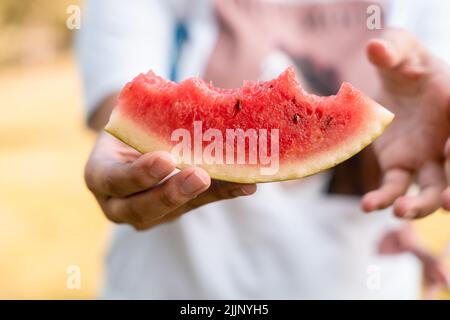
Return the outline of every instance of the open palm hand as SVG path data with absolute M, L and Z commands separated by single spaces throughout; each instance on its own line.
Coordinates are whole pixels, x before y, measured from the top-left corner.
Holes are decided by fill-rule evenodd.
M 396 115 L 394 122 L 374 144 L 375 151 L 383 173 L 383 180 L 380 188 L 365 195 L 362 202 L 363 209 L 369 212 L 393 205 L 395 214 L 400 217 L 409 218 L 420 218 L 432 213 L 443 205 L 450 208 L 450 191 L 444 192 L 447 184 L 444 166 L 445 160 L 445 144 L 450 135 L 450 68 L 444 63 L 430 54 L 413 36 L 402 30 L 392 30 L 385 33 L 382 39 L 370 40 L 367 50 L 369 59 L 378 69 L 383 85 L 378 100 Z M 420 188 L 419 194 L 414 196 L 404 196 L 414 179 Z

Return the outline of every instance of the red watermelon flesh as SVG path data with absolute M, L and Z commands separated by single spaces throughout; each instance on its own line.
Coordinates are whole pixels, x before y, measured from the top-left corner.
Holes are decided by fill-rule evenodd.
M 192 165 L 202 166 L 214 178 L 222 180 L 246 183 L 294 179 L 310 175 L 334 166 L 356 154 L 380 135 L 384 129 L 393 120 L 393 114 L 345 82 L 335 96 L 322 97 L 306 93 L 296 81 L 294 69 L 289 68 L 277 78 L 266 82 L 245 82 L 241 88 L 233 89 L 220 89 L 197 78 L 188 79 L 178 84 L 161 78 L 152 72 L 141 74 L 123 88 L 116 107 L 105 130 L 126 143 L 143 153 L 159 150 L 165 150 L 173 153 L 174 148 L 181 140 L 174 140 L 172 135 L 175 130 L 182 128 L 194 138 L 194 122 L 201 123 L 201 129 L 197 129 L 197 133 L 205 134 L 208 129 L 214 129 L 223 135 L 223 162 L 207 163 L 194 158 L 195 148 L 193 140 L 190 145 L 192 156 L 184 159 L 180 153 L 174 153 L 180 168 Z M 257 139 L 261 128 L 267 131 L 267 156 L 274 156 L 272 161 L 278 161 L 276 170 L 267 170 L 263 173 L 262 169 L 274 164 L 250 161 L 250 153 L 259 151 L 260 145 L 250 147 L 250 141 L 245 140 L 245 163 L 237 161 L 238 146 L 228 149 L 234 141 L 226 141 L 227 130 L 241 129 L 245 132 L 256 133 L 255 141 L 263 142 Z M 208 141 L 199 141 L 203 151 L 215 139 L 221 138 L 216 135 Z M 232 152 L 233 160 L 225 164 L 226 152 Z M 222 149 L 214 149 L 213 155 L 220 153 Z M 272 148 L 272 137 L 278 143 Z M 278 129 L 278 137 L 270 135 Z

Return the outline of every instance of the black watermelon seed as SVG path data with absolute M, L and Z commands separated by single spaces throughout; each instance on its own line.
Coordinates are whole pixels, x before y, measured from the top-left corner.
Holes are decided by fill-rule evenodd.
M 294 124 L 298 124 L 298 122 L 299 122 L 301 118 L 299 114 L 295 114 L 293 117 L 293 120 Z
M 241 103 L 242 102 L 238 99 L 235 104 L 235 109 L 236 111 L 240 111 L 242 108 Z

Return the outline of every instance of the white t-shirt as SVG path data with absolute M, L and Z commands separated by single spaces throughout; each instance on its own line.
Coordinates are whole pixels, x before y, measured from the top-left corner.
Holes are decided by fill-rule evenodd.
M 399 224 L 388 210 L 370 215 L 361 214 L 358 197 L 327 195 L 324 190 L 329 180 L 329 173 L 323 173 L 300 181 L 259 185 L 256 195 L 208 205 L 193 211 L 173 223 L 162 225 L 145 232 L 137 232 L 128 226 L 116 226 L 106 264 L 106 273 L 101 298 L 245 299 L 250 298 L 274 299 L 309 298 L 386 298 L 417 299 L 420 289 L 420 269 L 415 259 L 408 255 L 388 256 L 382 257 L 376 254 L 377 245 L 384 233 Z M 134 0 L 125 2 L 120 0 L 87 0 L 77 45 L 85 87 L 87 112 L 88 116 L 105 96 L 117 91 L 137 74 L 152 69 L 159 75 L 170 78 L 176 65 L 177 80 L 194 75 L 203 75 L 220 33 L 211 2 L 207 0 L 183 1 Z M 449 25 L 447 18 L 440 19 L 450 4 L 445 1 L 397 1 L 383 1 L 386 6 L 389 24 L 409 28 L 432 50 L 446 60 L 450 57 L 448 37 Z M 286 55 L 278 51 L 265 58 L 260 77 L 270 77 L 293 61 Z M 178 55 L 174 53 L 174 35 L 181 20 L 189 31 Z M 309 1 L 283 1 L 291 4 Z

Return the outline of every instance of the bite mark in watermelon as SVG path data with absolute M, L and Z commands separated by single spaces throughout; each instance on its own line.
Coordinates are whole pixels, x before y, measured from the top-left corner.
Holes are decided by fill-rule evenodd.
M 142 153 L 163 150 L 171 152 L 178 141 L 172 141 L 172 132 L 183 127 L 194 136 L 194 122 L 201 121 L 203 134 L 211 127 L 220 131 L 225 138 L 227 129 L 257 130 L 265 129 L 269 132 L 279 129 L 278 159 L 280 168 L 273 174 L 262 174 L 261 164 L 229 164 L 182 162 L 177 165 L 181 168 L 193 165 L 202 166 L 214 179 L 245 183 L 278 181 L 301 178 L 330 168 L 344 161 L 360 151 L 378 137 L 393 119 L 394 115 L 347 83 L 343 83 L 339 91 L 335 96 L 321 97 L 305 92 L 296 81 L 294 69 L 289 68 L 277 78 L 266 82 L 245 82 L 241 88 L 233 89 L 219 89 L 196 78 L 188 79 L 178 84 L 164 79 L 151 72 L 139 75 L 125 86 L 120 94 L 119 101 L 110 118 L 105 130 Z M 203 141 L 203 148 L 210 142 Z M 249 152 L 248 142 L 245 151 Z

